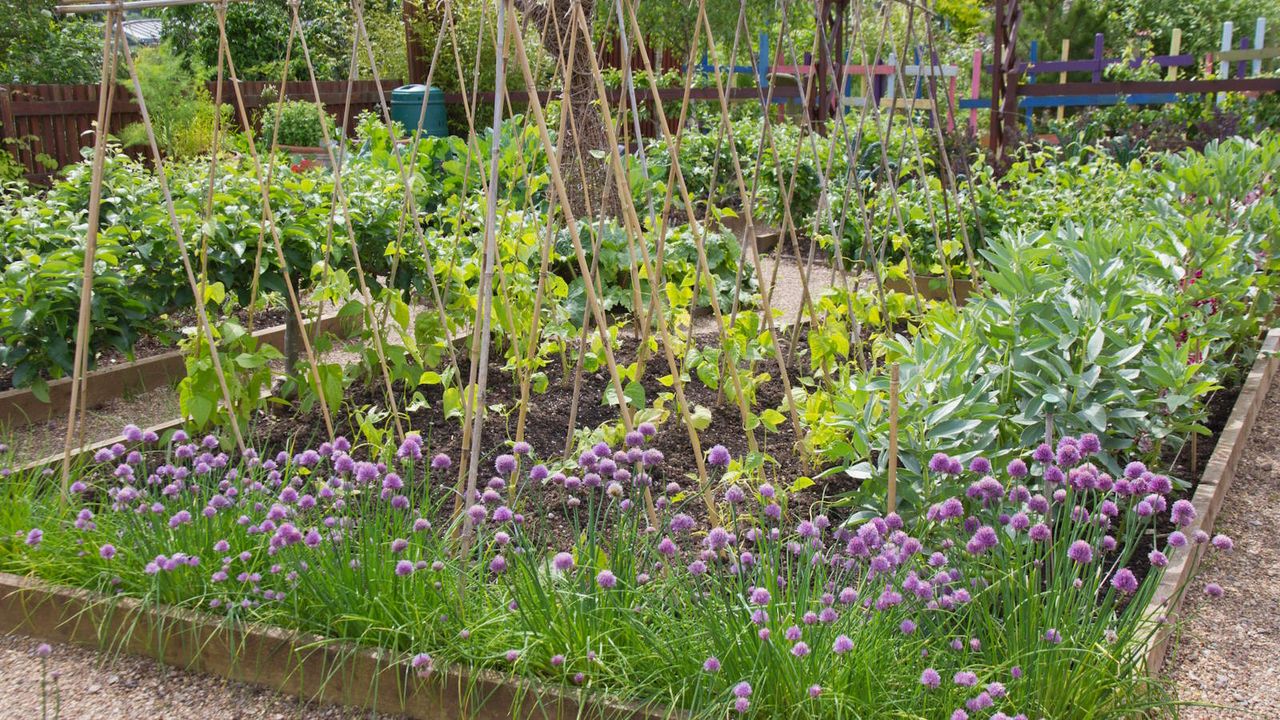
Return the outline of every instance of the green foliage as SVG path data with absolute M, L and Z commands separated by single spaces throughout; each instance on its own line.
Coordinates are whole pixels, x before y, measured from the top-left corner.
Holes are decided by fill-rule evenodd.
M 58 0 L 0 0 L 0 79 L 0 83 L 47 84 L 68 84 L 95 83 L 100 82 L 103 33 L 100 24 L 86 18 L 75 16 L 61 16 L 53 12 Z
M 262 80 L 279 82 L 283 71 L 284 52 L 289 40 L 291 21 L 288 0 L 257 0 L 253 2 L 228 4 L 226 19 L 229 50 L 242 80 Z M 347 0 L 302 0 L 299 13 L 311 58 L 318 80 L 344 79 L 349 75 L 351 26 L 350 9 Z M 180 52 L 188 68 L 215 67 L 218 59 L 219 33 L 214 9 L 208 5 L 170 8 L 164 16 L 163 37 Z M 306 80 L 309 76 L 300 40 L 295 38 L 289 74 L 289 79 Z
M 226 321 L 213 330 L 219 360 L 231 402 L 231 412 L 235 413 L 241 428 L 245 428 L 252 414 L 265 405 L 264 391 L 270 386 L 272 375 L 269 363 L 283 356 L 273 346 L 259 343 L 245 328 L 233 321 Z M 213 359 L 203 332 L 192 327 L 190 336 L 183 342 L 187 375 L 178 383 L 179 405 L 183 420 L 200 432 L 215 425 L 226 426 L 227 409 Z M 218 283 L 207 288 L 206 296 L 217 305 L 224 291 Z
M 1211 393 L 1238 379 L 1237 363 L 1250 361 L 1249 350 L 1274 302 L 1280 208 L 1265 179 L 1280 166 L 1280 140 L 1266 135 L 1262 143 L 1239 140 L 1210 144 L 1204 154 L 1169 155 L 1121 167 L 1104 157 L 1058 169 L 1035 159 L 1007 178 L 1004 193 L 1023 208 L 981 252 L 988 268 L 981 278 L 989 289 L 961 310 L 938 304 L 924 316 L 914 334 L 873 339 L 872 357 L 901 364 L 902 475 L 909 486 L 901 495 L 908 504 L 926 503 L 958 489 L 927 472 L 924 466 L 934 452 L 984 454 L 1000 465 L 1014 457 L 1008 448 L 1030 447 L 1044 437 L 1044 416 L 1052 414 L 1056 434 L 1107 433 L 1100 462 L 1116 473 L 1119 455 L 1157 459 L 1168 444 L 1205 432 L 1206 404 Z M 883 473 L 887 433 L 887 381 L 881 368 L 854 372 L 839 392 L 814 391 L 807 399 L 811 445 L 849 473 L 866 479 Z M 871 503 L 884 486 L 866 482 L 852 500 Z M 1052 213 L 1038 225 L 1025 218 L 1039 206 Z M 1075 204 L 1057 211 L 1045 206 L 1056 195 Z
M 337 131 L 336 118 L 326 113 L 323 106 L 308 100 L 287 100 L 282 103 L 275 102 L 270 93 L 264 93 L 264 100 L 267 109 L 263 113 L 260 121 L 262 141 L 265 147 L 271 147 L 273 139 L 272 134 L 278 129 L 278 136 L 274 139 L 283 146 L 317 147 L 323 145 L 324 137 L 321 118 L 322 114 L 327 117 L 328 130 L 332 139 Z
M 160 150 L 168 157 L 184 158 L 206 153 L 212 149 L 214 128 L 217 113 L 203 73 L 187 69 L 167 45 L 137 51 L 135 62 L 139 81 Z M 135 122 L 125 127 L 120 134 L 121 142 L 127 147 L 147 145 L 148 140 L 143 122 Z M 221 107 L 222 134 L 230 131 L 231 105 Z M 129 93 L 134 91 L 131 79 L 126 75 L 120 82 Z

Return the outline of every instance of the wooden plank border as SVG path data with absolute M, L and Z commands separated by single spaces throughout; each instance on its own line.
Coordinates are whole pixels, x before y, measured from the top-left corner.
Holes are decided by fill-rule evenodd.
M 87 407 L 96 407 L 131 392 L 143 392 L 175 382 L 185 376 L 185 363 L 183 351 L 173 350 L 165 353 L 96 370 L 87 374 L 85 390 Z M 49 383 L 49 403 L 42 402 L 27 388 L 16 388 L 0 392 L 0 427 L 11 429 L 49 420 L 64 415 L 70 401 L 72 378 L 62 378 Z M 354 323 L 347 318 L 339 318 L 336 312 L 323 316 L 320 321 L 321 330 L 345 337 L 354 329 Z M 285 325 L 280 325 L 255 331 L 253 336 L 261 342 L 283 350 Z
M 1197 513 L 1197 519 L 1183 531 L 1189 536 L 1197 530 L 1212 534 L 1214 522 L 1233 481 L 1236 469 L 1247 445 L 1250 434 L 1280 363 L 1280 328 L 1269 330 L 1259 354 L 1243 386 L 1221 435 L 1207 464 L 1191 501 Z M 1149 674 L 1156 675 L 1162 670 L 1175 634 L 1177 616 L 1180 611 L 1186 588 L 1195 572 L 1207 546 L 1192 544 L 1174 556 L 1144 615 L 1153 622 L 1165 618 L 1148 643 L 1147 666 Z
M 451 720 L 464 717 L 479 720 L 565 720 L 581 718 L 616 720 L 675 720 L 685 715 L 670 707 L 617 702 L 586 691 L 504 676 L 494 672 L 446 668 L 422 680 L 413 673 L 406 657 L 391 657 L 385 652 L 267 626 L 235 626 L 211 615 L 167 606 L 146 606 L 139 600 L 59 587 L 30 578 L 0 573 L 0 632 L 23 634 L 40 640 L 74 643 L 114 652 L 154 658 L 164 664 L 244 682 L 305 699 L 405 715 L 420 720 Z

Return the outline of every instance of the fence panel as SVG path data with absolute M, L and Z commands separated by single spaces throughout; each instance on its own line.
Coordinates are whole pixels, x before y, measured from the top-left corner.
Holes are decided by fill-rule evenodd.
M 17 145 L 6 143 L 7 148 L 24 168 L 28 180 L 38 183 L 48 183 L 60 167 L 80 161 L 83 148 L 93 147 L 93 131 L 100 98 L 100 87 L 95 85 L 12 85 L 0 89 L 0 138 L 19 140 Z M 359 112 L 378 108 L 379 98 L 377 86 L 373 81 L 357 81 L 352 84 L 351 117 L 343 117 L 347 93 L 347 80 L 316 83 L 321 101 L 343 128 L 350 128 Z M 116 88 L 108 126 L 109 133 L 117 134 L 128 125 L 141 120 L 138 108 L 127 89 Z M 273 83 L 253 81 L 240 84 L 246 108 L 252 118 L 256 118 L 266 104 L 262 92 Z M 286 98 L 296 100 L 312 100 L 315 96 L 310 82 L 298 81 L 285 84 L 284 91 Z M 225 81 L 223 88 L 223 103 L 234 105 L 235 97 L 231 82 Z M 403 83 L 398 80 L 383 80 L 383 88 L 388 97 L 391 90 Z M 41 162 L 42 155 L 50 158 L 57 166 L 51 170 Z M 216 96 L 216 83 L 208 83 L 210 94 Z

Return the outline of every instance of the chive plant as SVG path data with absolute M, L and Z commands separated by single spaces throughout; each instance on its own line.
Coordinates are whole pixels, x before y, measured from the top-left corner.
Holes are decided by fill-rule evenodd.
M 22 472 L 3 478 L 7 543 L 0 552 L 3 569 L 157 604 L 202 608 L 234 624 L 263 622 L 381 649 L 426 682 L 449 667 L 484 668 L 628 700 L 659 702 L 701 717 L 1065 717 L 1125 717 L 1169 707 L 1172 698 L 1142 671 L 1147 642 L 1163 620 L 1146 612 L 1169 558 L 1200 542 L 1229 552 L 1230 539 L 1182 532 L 1197 519 L 1190 503 L 1172 498 L 1172 482 L 1134 461 L 1114 478 L 1092 462 L 1103 442 L 1092 434 L 1044 445 L 998 472 L 981 456 L 967 464 L 939 453 L 929 469 L 967 489 L 911 519 L 892 514 L 842 524 L 769 483 L 747 488 L 736 474 L 717 481 L 724 525 L 709 527 L 650 444 L 656 428 L 644 423 L 616 448 L 601 442 L 572 460 L 540 460 L 526 443 L 515 447 L 530 468 L 509 488 L 513 454 L 498 454 L 491 478 L 467 513 L 475 535 L 460 543 L 461 515 L 452 514 L 451 484 L 450 457 L 426 458 L 422 439 L 412 434 L 394 452 L 353 446 L 344 439 L 296 452 L 227 454 L 214 436 L 193 440 L 180 431 L 164 440 L 129 426 L 125 443 L 103 450 L 75 484 L 73 503 L 60 502 L 50 484 Z M 719 445 L 708 452 L 708 465 L 723 476 L 736 461 Z M 651 526 L 641 497 L 654 489 L 659 526 Z M 565 522 L 542 522 L 542 514 L 558 505 Z M 1134 574 L 1139 552 L 1146 556 L 1145 575 Z M 1161 517 L 1179 530 L 1156 532 Z

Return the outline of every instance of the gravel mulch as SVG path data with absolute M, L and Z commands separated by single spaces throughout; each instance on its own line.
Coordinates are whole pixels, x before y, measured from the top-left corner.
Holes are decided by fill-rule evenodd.
M 65 720 L 116 720 L 129 717 L 162 720 L 290 720 L 351 720 L 360 719 L 394 720 L 394 716 L 362 712 L 347 708 L 306 702 L 246 684 L 162 666 L 152 660 L 129 656 L 113 657 L 86 647 L 54 643 L 47 662 L 45 708 L 42 712 L 41 661 L 35 653 L 39 640 L 17 635 L 0 635 L 0 718 L 61 718 Z M 60 713 L 55 711 L 60 699 Z
M 1280 514 L 1274 510 L 1280 505 L 1280 383 L 1275 383 L 1266 398 L 1217 521 L 1214 530 L 1232 536 L 1236 549 L 1230 554 L 1208 553 L 1197 577 L 1191 583 L 1184 608 L 1185 627 L 1168 660 L 1168 675 L 1175 681 L 1180 700 L 1206 705 L 1184 708 L 1179 715 L 1185 720 L 1237 720 L 1280 717 L 1280 683 L 1275 674 L 1280 665 L 1280 540 Z M 1205 584 L 1218 583 L 1226 594 L 1217 600 L 1205 596 Z

